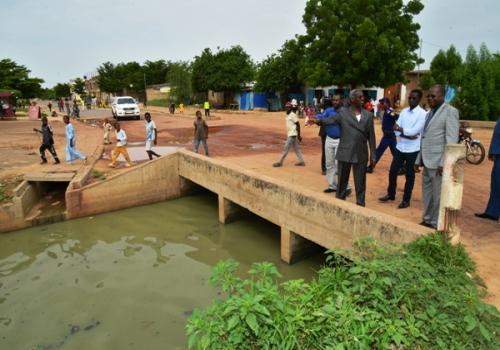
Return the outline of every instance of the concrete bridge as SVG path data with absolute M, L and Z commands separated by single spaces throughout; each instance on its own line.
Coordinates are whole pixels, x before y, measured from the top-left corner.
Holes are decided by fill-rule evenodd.
M 218 194 L 219 212 L 219 221 L 224 224 L 243 208 L 281 227 L 281 256 L 284 261 L 291 263 L 307 253 L 314 244 L 333 250 L 350 250 L 354 241 L 362 237 L 372 237 L 382 242 L 401 243 L 409 242 L 431 231 L 426 228 L 388 215 L 325 195 L 294 186 L 253 172 L 228 163 L 223 160 L 208 158 L 182 149 L 172 154 L 137 166 L 125 172 L 111 177 L 104 181 L 83 186 L 78 176 L 70 183 L 66 192 L 66 218 L 73 218 L 93 215 L 134 206 L 147 204 L 181 197 L 188 194 L 199 186 Z

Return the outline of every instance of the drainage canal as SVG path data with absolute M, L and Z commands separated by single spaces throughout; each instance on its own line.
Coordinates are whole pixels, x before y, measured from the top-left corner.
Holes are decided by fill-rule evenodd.
M 218 222 L 218 197 L 212 194 L 204 192 L 176 200 L 122 210 L 96 216 L 49 224 L 0 235 L 0 341 L 6 349 L 74 349 L 78 348 L 99 349 L 122 349 L 129 348 L 162 349 L 187 348 L 184 324 L 194 308 L 206 306 L 221 295 L 208 283 L 211 267 L 219 261 L 231 258 L 241 263 L 239 273 L 243 276 L 253 262 L 269 261 L 275 264 L 283 276 L 282 281 L 293 278 L 310 279 L 323 262 L 323 254 L 318 254 L 289 266 L 280 260 L 280 228 L 249 213 L 245 213 L 236 220 L 224 225 Z M 58 199 L 57 194 L 63 185 L 43 185 L 47 198 L 45 208 L 52 206 Z

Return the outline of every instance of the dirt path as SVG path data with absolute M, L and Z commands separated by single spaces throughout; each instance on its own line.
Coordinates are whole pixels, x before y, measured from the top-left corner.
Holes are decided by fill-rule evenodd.
M 303 128 L 303 139 L 302 149 L 306 162 L 306 167 L 294 167 L 295 155 L 291 151 L 282 168 L 274 168 L 270 165 L 280 157 L 285 140 L 284 118 L 282 113 L 253 112 L 238 112 L 234 113 L 215 111 L 211 113 L 219 119 L 208 121 L 210 132 L 208 143 L 211 156 L 224 159 L 256 172 L 288 181 L 296 186 L 311 189 L 325 196 L 321 191 L 327 187 L 326 181 L 320 170 L 320 139 L 317 135 L 319 129 L 314 126 Z M 461 240 L 477 264 L 479 274 L 490 290 L 485 300 L 500 308 L 500 254 L 500 223 L 475 218 L 474 213 L 483 211 L 489 196 L 489 188 L 492 163 L 486 160 L 480 166 L 466 165 L 463 209 L 460 218 Z M 19 121 L 14 122 L 0 122 L 0 179 L 6 177 L 39 169 L 37 151 L 39 142 L 30 130 L 39 123 Z M 422 204 L 421 189 L 421 176 L 417 175 L 411 206 L 403 210 L 397 208 L 403 189 L 404 179 L 400 177 L 398 183 L 397 201 L 387 204 L 378 203 L 377 198 L 385 194 L 388 180 L 388 172 L 391 156 L 387 150 L 373 174 L 368 174 L 366 206 L 382 212 L 417 223 L 421 221 Z M 192 148 L 194 109 L 187 109 L 184 115 L 168 114 L 166 108 L 149 107 L 159 132 L 159 146 L 174 146 Z M 101 142 L 102 131 L 96 128 L 74 122 L 82 152 L 92 152 L 95 142 Z M 145 140 L 144 120 L 139 121 L 124 121 L 120 123 L 127 133 L 130 142 L 139 144 Z M 57 152 L 64 158 L 64 131 L 62 122 L 52 122 L 56 132 Z M 492 133 L 492 129 L 475 129 L 474 138 L 480 139 L 488 148 Z M 124 169 L 110 169 L 106 166 L 110 160 L 99 160 L 95 166 L 106 176 Z M 380 125 L 376 124 L 377 137 L 380 138 Z M 109 117 L 108 111 L 103 111 L 101 118 Z M 106 152 L 110 152 L 113 146 L 107 146 Z M 354 195 L 347 200 L 354 202 Z M 68 167 L 62 164 L 61 169 Z

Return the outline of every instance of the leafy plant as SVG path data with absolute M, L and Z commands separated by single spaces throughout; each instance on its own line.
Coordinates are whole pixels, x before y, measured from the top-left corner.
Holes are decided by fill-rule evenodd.
M 330 252 L 327 264 L 310 284 L 298 279 L 279 284 L 277 280 L 281 275 L 271 263 L 255 263 L 249 271 L 249 279 L 242 279 L 235 275 L 239 263 L 232 260 L 222 261 L 215 266 L 210 281 L 227 293 L 224 299 L 215 301 L 206 310 L 196 310 L 188 321 L 189 348 L 202 349 L 493 349 L 499 348 L 500 314 L 496 308 L 481 301 L 475 282 L 469 276 L 474 270 L 474 265 L 462 246 L 451 246 L 445 237 L 436 233 L 399 248 L 385 248 L 372 240 L 359 241 L 350 259 L 337 257 Z

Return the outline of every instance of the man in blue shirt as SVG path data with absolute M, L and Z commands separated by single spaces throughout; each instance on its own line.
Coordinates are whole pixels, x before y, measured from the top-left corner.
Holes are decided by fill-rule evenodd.
M 486 219 L 495 220 L 499 220 L 500 216 L 500 117 L 496 123 L 491 142 L 488 154 L 488 159 L 493 162 L 493 166 L 491 176 L 490 195 L 487 207 L 484 213 L 478 214 L 474 214 L 478 217 Z
M 337 168 L 336 153 L 340 140 L 341 133 L 340 126 L 335 124 L 323 126 L 326 137 L 324 149 L 325 157 L 326 176 L 328 183 L 328 188 L 323 191 L 326 193 L 331 193 L 337 191 Z M 316 119 L 324 119 L 337 114 L 337 110 L 341 107 L 341 99 L 340 95 L 336 95 L 329 99 L 324 100 L 325 109 L 323 113 L 316 115 Z M 353 191 L 348 183 L 347 190 L 347 197 Z
M 389 98 L 385 97 L 379 100 L 384 110 L 384 114 L 382 120 L 382 128 L 383 136 L 377 148 L 376 153 L 376 159 L 375 164 L 379 161 L 382 156 L 387 148 L 389 147 L 392 155 L 394 156 L 395 151 L 397 142 L 396 140 L 396 136 L 394 132 L 394 126 L 399 116 L 390 106 Z M 373 167 L 367 166 L 367 173 L 373 173 Z

